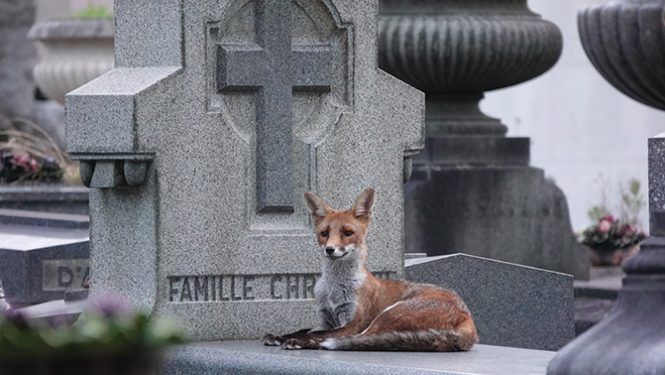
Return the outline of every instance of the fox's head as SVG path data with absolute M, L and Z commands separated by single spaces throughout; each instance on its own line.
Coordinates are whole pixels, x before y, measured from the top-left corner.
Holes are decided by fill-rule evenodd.
M 366 256 L 365 241 L 375 194 L 374 189 L 368 188 L 359 194 L 350 209 L 342 210 L 333 209 L 321 198 L 314 193 L 308 192 L 304 194 L 306 203 L 313 217 L 315 234 L 318 242 L 322 247 L 324 255 L 330 259 L 348 259 Z

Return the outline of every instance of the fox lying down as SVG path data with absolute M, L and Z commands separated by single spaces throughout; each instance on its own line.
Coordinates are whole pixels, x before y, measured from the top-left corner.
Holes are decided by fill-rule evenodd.
M 318 196 L 311 192 L 305 193 L 305 200 L 313 218 L 316 237 L 322 248 L 323 264 L 322 277 L 316 284 L 315 293 L 320 321 L 320 326 L 312 330 L 307 329 L 281 336 L 267 334 L 263 340 L 265 345 L 280 345 L 284 349 L 373 350 L 426 351 L 468 351 L 479 340 L 471 314 L 459 296 L 453 292 L 433 285 L 415 283 L 399 280 L 385 280 L 376 278 L 364 267 L 368 249 L 365 242 L 375 195 L 374 189 L 368 188 L 359 195 L 350 209 L 338 210 L 332 208 Z

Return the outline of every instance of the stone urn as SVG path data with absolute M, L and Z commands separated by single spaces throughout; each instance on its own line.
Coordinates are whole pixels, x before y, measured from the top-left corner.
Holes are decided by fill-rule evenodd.
M 88 82 L 113 68 L 114 64 L 114 54 L 113 47 L 114 27 L 113 18 L 87 18 L 53 19 L 35 24 L 30 30 L 28 35 L 38 46 L 39 62 L 35 67 L 33 73 L 37 85 L 46 96 L 63 104 L 66 93 Z
M 500 119 L 483 114 L 478 105 L 485 91 L 511 86 L 531 79 L 545 72 L 555 64 L 562 52 L 562 35 L 557 26 L 529 9 L 526 0 L 381 0 L 379 27 L 379 67 L 426 93 L 426 139 L 424 152 L 413 158 L 412 178 L 405 186 L 405 244 L 408 252 L 425 252 L 431 256 L 458 252 L 572 274 L 581 279 L 588 278 L 588 261 L 571 228 L 566 200 L 561 190 L 545 178 L 544 171 L 530 166 L 530 139 L 525 137 L 506 137 L 507 128 Z
M 623 280 L 616 305 L 605 318 L 559 351 L 549 364 L 547 375 L 612 375 L 629 374 L 634 375 L 665 374 L 665 254 L 665 135 L 661 134 L 648 140 L 649 215 L 650 237 L 642 242 L 640 251 L 634 256 L 624 261 L 621 265 L 627 276 Z M 624 94 L 646 105 L 665 110 L 665 26 L 663 22 L 664 6 L 662 0 L 622 0 L 608 2 L 582 10 L 578 15 L 578 25 L 581 41 L 587 55 L 594 66 L 607 81 Z
M 483 92 L 517 84 L 537 76 L 548 70 L 559 58 L 562 47 L 562 36 L 557 26 L 530 11 L 525 0 L 381 0 L 380 7 L 379 64 L 381 68 L 425 92 L 427 100 L 427 138 L 435 138 L 440 135 L 462 134 L 475 134 L 504 135 L 508 129 L 498 119 L 489 117 L 479 110 L 478 103 L 483 97 Z

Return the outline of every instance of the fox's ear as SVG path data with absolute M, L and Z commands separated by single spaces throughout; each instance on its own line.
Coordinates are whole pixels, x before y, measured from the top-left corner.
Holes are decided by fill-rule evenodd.
M 355 201 L 353 205 L 352 210 L 355 216 L 359 218 L 364 217 L 369 218 L 371 211 L 372 207 L 374 203 L 375 192 L 373 188 L 368 188 L 361 192 L 358 196 Z
M 322 198 L 311 192 L 305 192 L 304 195 L 305 201 L 310 212 L 313 216 L 318 217 L 323 217 L 329 212 L 330 208 L 325 202 Z

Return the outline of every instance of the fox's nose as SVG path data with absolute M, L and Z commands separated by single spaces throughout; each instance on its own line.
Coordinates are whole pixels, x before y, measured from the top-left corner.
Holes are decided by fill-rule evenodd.
M 325 248 L 325 251 L 327 255 L 332 255 L 334 253 L 335 249 L 334 247 L 330 246 Z

